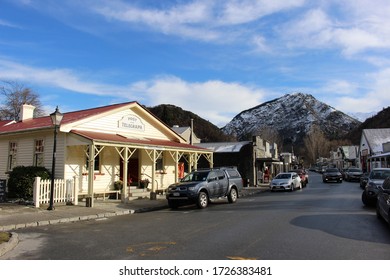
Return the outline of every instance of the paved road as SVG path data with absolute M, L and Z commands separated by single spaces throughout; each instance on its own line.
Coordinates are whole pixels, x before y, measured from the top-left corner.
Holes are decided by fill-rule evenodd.
M 232 259 L 283 260 L 351 260 L 390 259 L 390 229 L 386 224 L 376 218 L 375 209 L 364 208 L 360 200 L 361 190 L 358 183 L 351 182 L 323 184 L 319 174 L 311 173 L 309 184 L 306 188 L 292 192 L 267 192 L 255 196 L 242 198 L 235 204 L 228 204 L 225 200 L 217 201 L 205 209 L 200 210 L 192 206 L 171 210 L 163 210 L 154 212 L 116 217 L 94 221 L 18 230 L 20 243 L 14 250 L 2 257 L 8 259 L 55 259 L 59 260 L 70 259 L 103 259 L 166 260 L 172 259 L 181 260 L 195 259 L 202 260 L 216 259 L 221 260 Z

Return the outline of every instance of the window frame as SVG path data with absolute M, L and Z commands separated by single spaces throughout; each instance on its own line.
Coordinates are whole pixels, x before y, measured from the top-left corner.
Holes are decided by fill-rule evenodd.
M 8 171 L 10 171 L 15 167 L 17 166 L 17 157 L 18 143 L 15 141 L 11 141 L 9 142 L 8 153 L 8 158 L 7 167 Z
M 44 139 L 35 139 L 34 142 L 34 154 L 33 165 L 36 166 L 44 166 L 44 146 L 45 142 Z M 42 142 L 39 144 L 38 146 L 38 142 Z M 40 161 L 39 163 L 37 162 Z

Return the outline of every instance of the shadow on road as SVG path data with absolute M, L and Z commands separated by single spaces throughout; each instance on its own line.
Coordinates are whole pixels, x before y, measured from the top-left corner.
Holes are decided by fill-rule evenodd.
M 390 234 L 385 234 L 390 232 L 390 227 L 383 221 L 378 220 L 375 215 L 363 214 L 318 214 L 316 215 L 310 215 L 300 216 L 291 220 L 291 224 L 301 227 L 310 229 L 319 230 L 339 237 L 362 241 L 386 244 L 390 244 Z M 376 231 L 371 230 L 378 226 L 378 222 L 384 230 Z

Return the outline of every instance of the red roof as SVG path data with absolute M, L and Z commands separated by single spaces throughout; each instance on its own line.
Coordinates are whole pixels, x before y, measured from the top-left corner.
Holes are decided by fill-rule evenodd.
M 31 130 L 49 128 L 53 126 L 50 116 L 41 117 L 17 122 L 13 124 L 7 125 L 0 125 L 0 134 L 3 133 L 18 132 L 27 130 Z M 93 116 L 112 110 L 122 107 L 124 107 L 137 102 L 128 102 L 124 103 L 89 109 L 84 110 L 65 113 L 64 114 L 61 124 L 66 124 L 70 123 L 89 117 Z
M 165 140 L 153 139 L 135 139 L 127 138 L 123 136 L 116 134 L 109 134 L 97 132 L 71 130 L 71 133 L 81 136 L 90 140 L 101 141 L 105 142 L 118 143 L 128 144 L 143 145 L 153 146 L 166 147 L 173 147 L 177 148 L 208 151 L 208 149 L 188 144 Z

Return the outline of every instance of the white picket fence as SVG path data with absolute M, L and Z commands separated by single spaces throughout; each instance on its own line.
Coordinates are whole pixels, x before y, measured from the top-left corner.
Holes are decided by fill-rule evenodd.
M 74 180 L 70 179 L 66 180 L 62 179 L 54 179 L 54 196 L 53 203 L 70 203 L 77 204 L 77 195 Z M 33 190 L 33 196 L 34 204 L 37 209 L 42 204 L 50 204 L 51 180 L 49 179 L 43 181 L 40 177 L 36 177 L 35 180 Z

